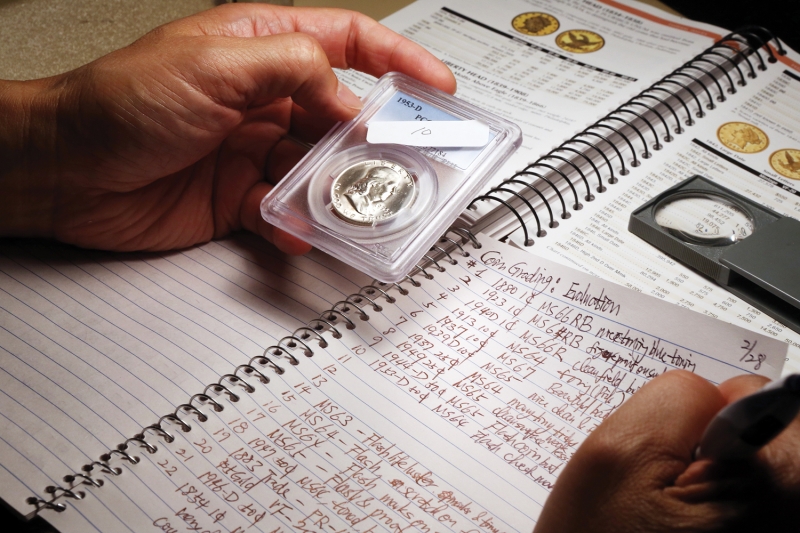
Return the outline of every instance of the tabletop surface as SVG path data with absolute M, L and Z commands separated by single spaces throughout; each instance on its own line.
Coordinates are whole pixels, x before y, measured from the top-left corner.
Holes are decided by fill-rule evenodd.
M 46 77 L 75 68 L 111 51 L 127 45 L 151 29 L 165 23 L 212 7 L 226 1 L 222 0 L 0 0 L 0 75 L 0 79 L 22 80 Z M 378 20 L 413 2 L 410 0 L 294 0 L 294 5 L 306 7 L 311 6 L 338 7 L 358 10 Z M 649 4 L 671 11 L 667 6 L 655 0 L 644 0 Z M 292 4 L 292 0 L 273 0 L 265 3 Z

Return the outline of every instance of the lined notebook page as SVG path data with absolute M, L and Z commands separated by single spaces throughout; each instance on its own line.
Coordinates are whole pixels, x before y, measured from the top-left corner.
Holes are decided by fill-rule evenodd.
M 56 245 L 22 241 L 5 241 L 0 250 L 0 425 L 0 497 L 25 514 L 33 509 L 24 502 L 28 496 L 43 495 L 46 485 L 66 486 L 62 477 L 75 472 L 168 413 L 226 373 L 256 355 L 368 281 L 363 275 L 320 254 L 286 260 L 260 239 L 244 236 L 179 252 L 142 255 L 89 252 Z
M 745 371 L 778 377 L 787 345 L 580 273 L 480 236 L 484 246 L 437 273 L 404 296 L 392 289 L 396 304 L 381 301 L 382 313 L 365 306 L 368 322 L 351 313 L 357 327 L 349 331 L 341 319 L 335 325 L 343 337 L 330 340 L 327 350 L 313 344 L 314 354 L 279 375 L 267 369 L 271 382 L 232 402 L 219 398 L 225 409 L 218 414 L 206 405 L 207 422 L 192 419 L 189 433 L 172 426 L 176 440 L 168 445 L 152 434 L 158 452 L 136 451 L 142 461 L 119 476 L 105 476 L 105 487 L 91 491 L 66 512 L 48 516 L 64 531 L 141 531 L 146 529 L 220 531 L 470 531 L 503 532 L 531 530 L 553 483 L 582 440 L 647 380 L 670 369 L 683 368 L 717 382 Z

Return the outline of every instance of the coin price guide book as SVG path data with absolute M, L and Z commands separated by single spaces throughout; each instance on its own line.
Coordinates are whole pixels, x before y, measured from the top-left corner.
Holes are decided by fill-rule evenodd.
M 554 482 L 583 439 L 648 380 L 674 367 L 694 372 L 715 383 L 748 371 L 774 378 L 799 369 L 799 335 L 627 232 L 629 213 L 649 199 L 692 175 L 700 175 L 791 218 L 800 214 L 800 57 L 759 27 L 730 31 L 674 17 L 632 1 L 598 0 L 478 2 L 421 0 L 384 20 L 388 26 L 425 46 L 449 65 L 460 83 L 457 96 L 521 126 L 524 143 L 420 265 L 398 284 L 381 284 L 317 251 L 303 257 L 285 257 L 255 236 L 241 235 L 170 253 L 112 254 L 35 241 L 4 240 L 0 257 L 0 498 L 23 515 L 38 514 L 61 531 L 217 531 L 494 532 L 531 531 Z M 354 72 L 338 73 L 351 88 L 364 95 L 376 80 Z

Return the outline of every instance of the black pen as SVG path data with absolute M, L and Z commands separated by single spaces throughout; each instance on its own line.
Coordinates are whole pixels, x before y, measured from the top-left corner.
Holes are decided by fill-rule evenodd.
M 729 405 L 720 411 L 709 424 L 705 431 L 695 455 L 698 459 L 727 460 L 742 459 L 751 456 L 785 429 L 792 421 L 800 410 L 800 374 L 792 374 L 782 379 L 769 383 L 760 390 Z

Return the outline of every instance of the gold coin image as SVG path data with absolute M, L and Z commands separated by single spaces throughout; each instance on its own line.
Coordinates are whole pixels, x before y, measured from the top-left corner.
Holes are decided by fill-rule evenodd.
M 578 53 L 589 53 L 594 52 L 602 48 L 605 43 L 604 39 L 598 34 L 592 31 L 576 29 L 563 32 L 556 37 L 556 44 L 561 48 L 569 52 Z
M 796 180 L 800 180 L 800 149 L 782 149 L 775 152 L 770 156 L 769 161 L 772 168 L 781 175 L 788 178 Z
M 516 16 L 512 21 L 512 27 L 520 33 L 531 36 L 545 36 L 554 33 L 560 26 L 559 21 L 551 15 L 545 13 L 535 12 L 528 12 Z
M 760 152 L 767 148 L 769 144 L 769 138 L 762 130 L 751 124 L 740 122 L 729 122 L 719 127 L 717 134 L 719 141 L 728 148 L 737 152 L 749 154 Z

